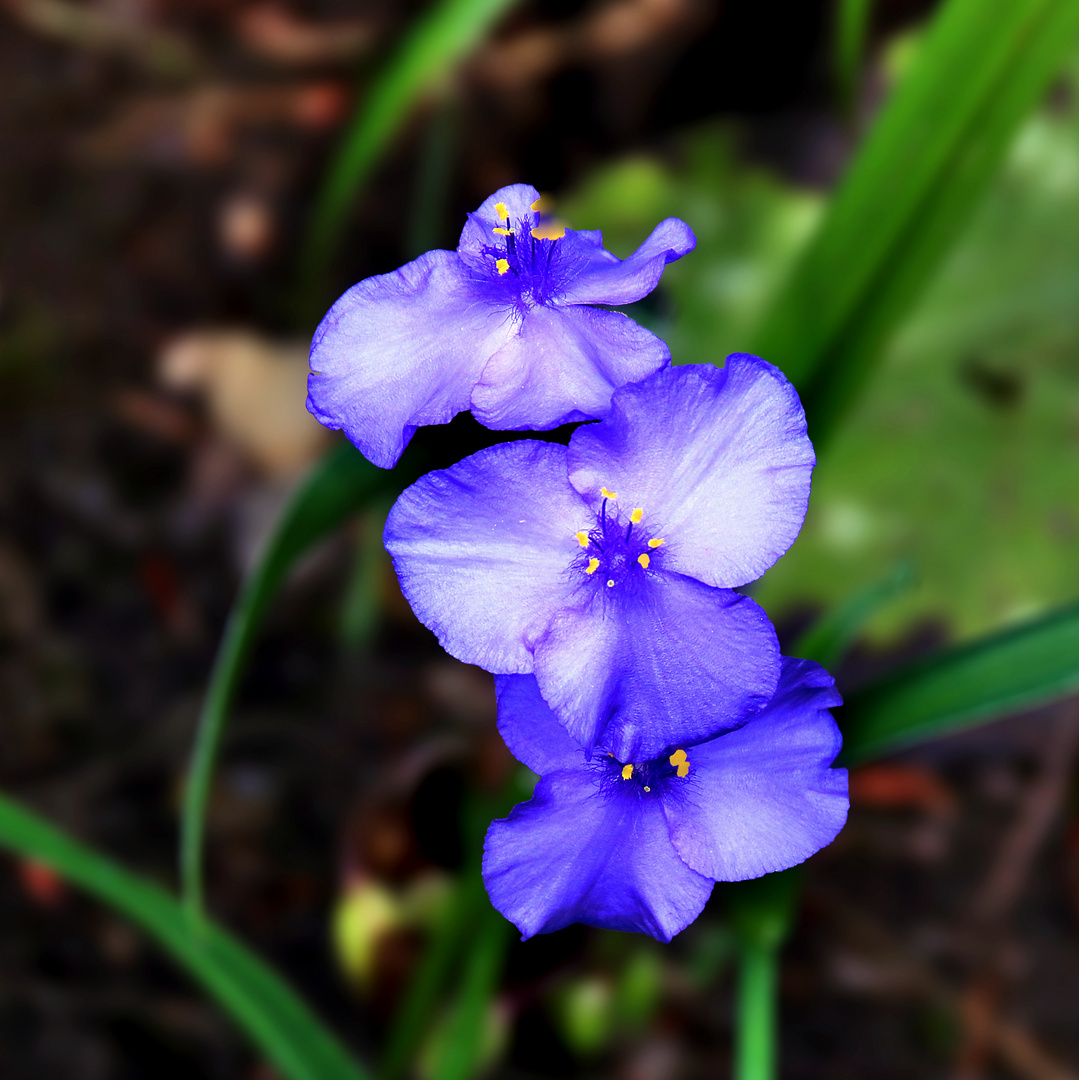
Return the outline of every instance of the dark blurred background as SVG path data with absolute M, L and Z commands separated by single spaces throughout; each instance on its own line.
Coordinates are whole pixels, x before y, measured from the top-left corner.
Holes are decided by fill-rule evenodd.
M 0 42 L 0 786 L 161 883 L 175 884 L 178 799 L 203 689 L 238 581 L 297 481 L 332 440 L 302 409 L 311 318 L 299 304 L 298 258 L 311 204 L 354 106 L 425 3 L 202 0 L 1 0 Z M 419 107 L 359 195 L 324 283 L 323 307 L 358 278 L 390 270 L 430 246 L 454 246 L 464 214 L 500 185 L 524 180 L 553 195 L 572 226 L 602 229 L 623 256 L 666 214 L 685 217 L 702 242 L 635 314 L 669 339 L 677 362 L 715 361 L 739 348 L 810 231 L 859 136 L 900 73 L 931 3 L 877 0 L 853 107 L 843 109 L 833 75 L 834 8 L 826 0 L 553 0 L 517 4 L 457 75 Z M 821 465 L 804 538 L 757 590 L 788 644 L 825 608 L 896 569 L 911 585 L 875 617 L 839 674 L 849 686 L 935 645 L 997 627 L 1079 593 L 1078 134 L 1071 72 L 1021 134 L 985 205 Z M 208 889 L 212 910 L 281 968 L 357 1051 L 372 1060 L 432 923 L 479 842 L 469 821 L 518 769 L 497 736 L 490 676 L 449 659 L 411 615 L 380 552 L 381 505 L 319 548 L 296 570 L 265 625 L 232 719 L 210 809 Z M 1079 1074 L 1079 817 L 1072 778 L 1078 723 L 1071 703 L 945 740 L 853 774 L 851 825 L 814 861 L 781 981 L 785 1078 L 1021 1077 L 1062 1080 Z M 0 1075 L 13 1080 L 273 1077 L 226 1020 L 139 933 L 34 862 L 0 859 Z M 656 1079 L 729 1075 L 732 947 L 719 890 L 703 917 L 672 944 L 576 927 L 512 948 L 485 1038 L 494 1076 Z M 494 438 L 466 417 L 419 435 L 433 464 L 448 463 Z M 993 941 L 970 941 L 969 914 L 988 905 L 997 915 Z

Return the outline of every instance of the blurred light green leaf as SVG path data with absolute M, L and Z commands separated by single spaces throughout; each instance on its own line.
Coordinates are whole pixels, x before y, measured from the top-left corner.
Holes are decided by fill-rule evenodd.
M 367 1075 L 337 1040 L 269 967 L 218 925 L 208 922 L 197 936 L 176 899 L 160 887 L 133 874 L 71 838 L 15 802 L 0 795 L 0 846 L 48 864 L 63 878 L 79 886 L 132 920 L 170 953 L 240 1027 L 274 1066 L 289 1080 L 363 1080 Z
M 997 170 L 1018 127 L 1062 66 L 1079 32 L 1079 5 L 1073 0 L 1005 0 L 988 6 L 983 0 L 950 0 L 934 15 L 909 70 L 890 97 L 851 162 L 820 227 L 760 325 L 750 349 L 781 367 L 799 390 L 807 409 L 811 433 L 819 444 L 830 435 L 875 366 L 882 346 L 938 269 Z
M 884 355 L 881 365 L 821 456 L 805 526 L 793 549 L 755 586 L 754 595 L 775 618 L 808 605 L 829 611 L 880 580 L 886 568 L 906 560 L 918 567 L 917 584 L 872 615 L 866 630 L 877 641 L 894 639 L 918 620 L 932 620 L 965 638 L 1031 615 L 1079 592 L 1079 469 L 1069 466 L 1079 452 L 1079 140 L 1074 61 L 1054 102 L 1023 125 L 1002 168 L 942 270 Z M 707 127 L 688 133 L 674 149 L 675 165 L 639 158 L 604 168 L 563 204 L 574 225 L 603 228 L 615 251 L 625 255 L 664 214 L 682 214 L 699 233 L 699 249 L 665 271 L 662 288 L 673 309 L 668 326 L 675 360 L 719 362 L 728 352 L 743 351 L 819 214 L 820 202 L 736 161 L 732 138 L 720 128 Z
M 689 222 L 698 239 L 695 252 L 666 268 L 660 294 L 673 301 L 673 315 L 661 315 L 646 305 L 635 305 L 631 313 L 669 342 L 675 363 L 722 363 L 729 353 L 744 351 L 755 326 L 818 222 L 824 202 L 819 195 L 796 190 L 763 170 L 740 163 L 737 139 L 728 125 L 711 124 L 686 133 L 674 146 L 675 167 L 652 158 L 636 157 L 604 167 L 558 203 L 558 211 L 577 228 L 602 228 L 606 247 L 621 257 L 628 255 L 663 217 L 678 216 Z
M 868 687 L 849 695 L 839 717 L 844 736 L 843 763 L 862 761 L 915 742 L 923 741 L 972 724 L 984 722 L 1079 691 L 1079 603 L 1025 625 L 929 657 L 905 667 Z
M 906 558 L 918 567 L 918 585 L 874 616 L 868 627 L 876 639 L 893 639 L 917 620 L 934 620 L 959 637 L 969 637 L 1030 616 L 1079 593 L 1079 297 L 1079 116 L 1071 109 L 1041 113 L 1025 126 L 991 191 L 939 277 L 886 355 L 882 366 L 822 457 L 804 529 L 793 549 L 763 578 L 754 595 L 775 617 L 796 603 L 831 607 L 878 578 L 883 567 Z

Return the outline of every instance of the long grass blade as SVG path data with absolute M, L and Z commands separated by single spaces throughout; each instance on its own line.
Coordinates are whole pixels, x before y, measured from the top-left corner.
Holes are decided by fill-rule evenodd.
M 1001 161 L 1019 124 L 1047 87 L 1079 33 L 1079 5 L 1073 0 L 949 0 L 929 28 L 912 68 L 883 111 L 844 180 L 814 240 L 764 321 L 754 350 L 781 366 L 803 394 L 815 441 L 821 444 L 866 378 L 887 337 L 910 308 L 959 233 Z
M 361 101 L 326 176 L 313 208 L 301 261 L 301 292 L 305 294 L 304 308 L 314 310 L 327 299 L 318 293 L 340 235 L 340 230 L 349 209 L 370 172 L 418 101 L 446 78 L 449 72 L 481 41 L 498 17 L 509 8 L 513 0 L 438 0 L 416 24 Z
M 228 1013 L 274 1066 L 289 1080 L 366 1080 L 367 1074 L 297 996 L 267 965 L 218 925 L 206 923 L 202 934 L 194 935 L 180 903 L 166 892 L 71 838 L 16 802 L 0 795 L 0 847 L 46 862 L 60 875 L 131 919 L 161 945 Z
M 313 544 L 342 523 L 350 515 L 403 480 L 371 465 L 351 445 L 342 443 L 319 464 L 293 497 L 248 577 L 228 621 L 216 659 L 200 717 L 185 789 L 181 823 L 181 878 L 184 903 L 195 926 L 201 918 L 204 907 L 202 873 L 205 816 L 213 772 L 227 715 L 263 614 L 291 566 Z
M 839 717 L 844 736 L 843 763 L 855 763 L 968 726 L 1036 706 L 1079 691 L 1079 603 L 991 637 L 951 649 L 909 665 L 866 688 L 849 695 Z

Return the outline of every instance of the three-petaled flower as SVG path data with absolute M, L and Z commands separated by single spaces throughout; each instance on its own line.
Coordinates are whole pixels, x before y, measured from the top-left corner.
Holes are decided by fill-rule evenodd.
M 756 357 L 735 355 L 722 370 L 709 366 L 667 368 L 614 394 L 609 418 L 577 429 L 567 447 L 528 439 L 491 447 L 445 470 L 428 474 L 402 494 L 388 518 L 384 536 L 407 600 L 453 656 L 497 673 L 534 673 L 541 693 L 572 737 L 588 752 L 598 745 L 624 763 L 652 761 L 673 746 L 692 745 L 738 727 L 773 698 L 780 672 L 779 646 L 765 613 L 750 599 L 732 590 L 755 579 L 791 545 L 802 524 L 815 459 L 796 392 L 778 370 Z
M 830 768 L 842 741 L 829 709 L 841 703 L 830 676 L 812 661 L 784 659 L 778 690 L 769 704 L 736 730 L 696 745 L 682 740 L 660 719 L 655 727 L 668 744 L 648 758 L 626 761 L 611 751 L 587 755 L 568 735 L 541 696 L 534 676 L 510 675 L 497 678 L 500 731 L 514 755 L 541 777 L 531 799 L 489 826 L 482 873 L 493 905 L 520 929 L 524 938 L 579 922 L 614 929 L 643 932 L 667 941 L 697 917 L 717 880 L 741 880 L 792 867 L 832 841 L 844 824 L 848 807 L 846 770 Z
M 571 231 L 542 218 L 537 190 L 519 183 L 499 190 L 469 216 L 456 251 L 433 250 L 391 273 L 365 279 L 347 291 L 323 318 L 312 340 L 307 407 L 323 425 L 343 431 L 366 457 L 380 467 L 393 467 L 418 426 L 444 423 L 467 408 L 488 428 L 546 430 L 568 422 L 599 418 L 607 414 L 613 390 L 653 373 L 669 361 L 669 349 L 660 339 L 623 314 L 590 305 L 623 305 L 641 299 L 656 287 L 665 265 L 692 250 L 696 241 L 687 224 L 673 217 L 662 222 L 634 254 L 622 261 L 604 249 L 599 231 Z

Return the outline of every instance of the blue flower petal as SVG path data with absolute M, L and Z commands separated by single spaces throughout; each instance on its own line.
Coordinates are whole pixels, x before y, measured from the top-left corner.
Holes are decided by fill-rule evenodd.
M 730 591 L 712 588 L 677 574 L 654 572 L 632 592 L 599 589 L 588 607 L 561 613 L 535 647 L 535 671 L 541 693 L 574 738 L 588 749 L 600 744 L 625 763 L 657 757 L 669 745 L 698 742 L 737 727 L 772 698 L 780 672 L 780 655 L 774 631 L 763 611 L 750 599 Z
M 811 661 L 784 658 L 782 678 L 774 700 L 741 728 L 705 744 L 687 748 L 690 770 L 680 798 L 663 803 L 672 840 L 681 857 L 697 871 L 717 880 L 741 880 L 792 867 L 832 841 L 845 823 L 848 808 L 847 770 L 829 768 L 841 746 L 841 737 L 829 709 L 842 703 L 829 674 Z
M 389 515 L 384 533 L 385 545 L 393 558 L 404 594 L 421 621 L 435 632 L 444 648 L 454 657 L 498 673 L 531 672 L 533 641 L 545 631 L 555 613 L 568 604 L 571 594 L 566 570 L 579 547 L 574 534 L 591 515 L 566 478 L 566 448 L 529 439 L 489 447 L 446 470 L 429 473 L 402 494 Z
M 326 427 L 340 428 L 368 459 L 382 468 L 393 467 L 418 426 L 447 423 L 456 413 L 468 409 L 472 389 L 486 362 L 511 336 L 517 326 L 509 311 L 480 299 L 467 268 L 454 252 L 433 251 L 389 274 L 368 278 L 352 287 L 333 305 L 316 330 L 311 349 L 307 407 Z
M 558 770 L 582 767 L 585 759 L 583 750 L 569 735 L 542 698 L 534 675 L 496 675 L 495 684 L 498 706 L 498 728 L 509 749 L 517 759 L 538 775 L 542 776 Z
M 513 184 L 500 189 L 486 199 L 476 211 L 469 213 L 458 244 L 458 252 L 467 258 L 483 260 L 482 265 L 486 265 L 485 260 L 493 239 L 493 228 L 517 228 L 522 221 L 530 226 L 539 220 L 539 214 L 531 208 L 541 196 L 530 184 Z M 501 213 L 498 209 L 499 205 L 503 208 Z
M 676 218 L 668 218 L 659 224 L 639 248 L 625 260 L 619 260 L 601 247 L 600 233 L 568 233 L 562 243 L 567 244 L 566 259 L 574 268 L 566 274 L 560 296 L 562 304 L 605 304 L 618 305 L 634 302 L 649 294 L 657 285 L 666 265 L 692 251 L 696 245 L 696 239 L 688 224 Z
M 593 926 L 646 933 L 666 942 L 698 916 L 711 892 L 714 882 L 690 869 L 673 849 L 659 800 L 604 794 L 589 768 L 553 772 L 541 779 L 530 802 L 516 806 L 507 819 L 492 822 L 485 841 L 483 876 L 493 906 L 520 929 L 523 939 L 580 922 Z
M 538 307 L 529 309 L 517 333 L 488 361 L 470 398 L 474 418 L 492 429 L 549 429 L 564 423 L 598 418 L 609 412 L 612 393 L 627 383 L 642 379 L 666 365 L 670 350 L 659 338 L 621 313 L 586 307 Z
M 788 548 L 797 535 L 805 515 L 815 457 L 807 433 L 804 413 L 795 390 L 777 368 L 756 357 L 739 354 L 729 357 L 723 370 L 707 365 L 670 368 L 616 393 L 608 420 L 575 431 L 569 446 L 570 481 L 592 505 L 599 505 L 601 484 L 619 493 L 619 506 L 642 507 L 646 526 L 666 540 L 664 567 L 728 589 L 756 580 Z

